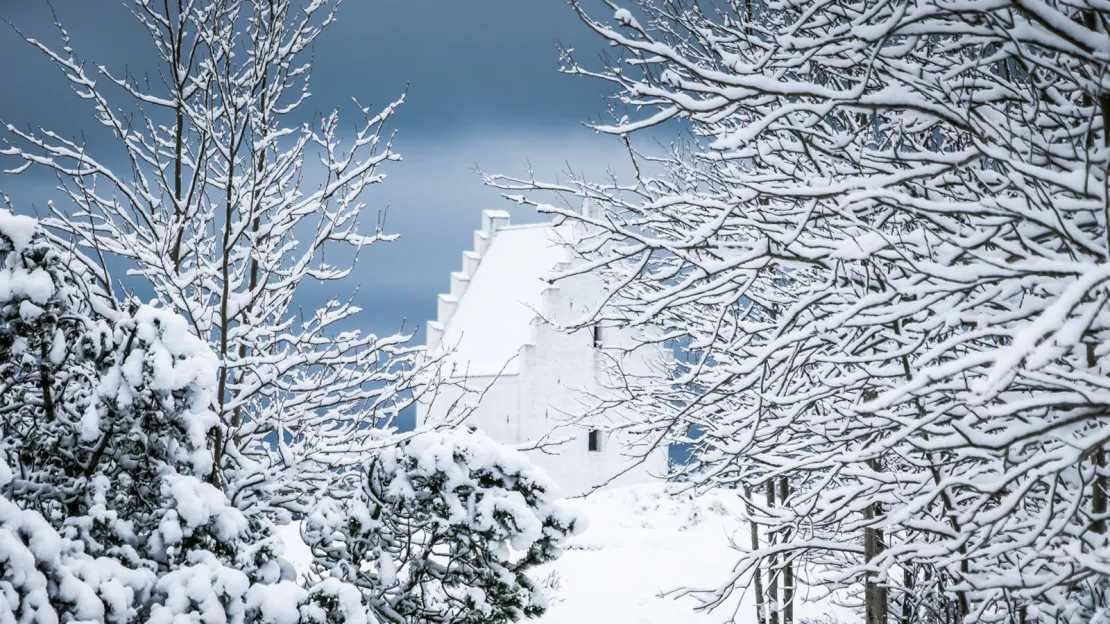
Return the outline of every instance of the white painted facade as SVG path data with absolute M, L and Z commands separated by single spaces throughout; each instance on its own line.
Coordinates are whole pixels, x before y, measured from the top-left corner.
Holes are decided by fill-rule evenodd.
M 439 295 L 437 319 L 428 323 L 428 345 L 431 350 L 452 351 L 447 357 L 445 372 L 456 384 L 484 394 L 467 422 L 508 445 L 526 445 L 543 439 L 567 441 L 542 451 L 529 451 L 530 457 L 558 483 L 564 496 L 583 494 L 602 484 L 629 485 L 663 477 L 668 467 L 665 447 L 643 458 L 643 449 L 630 447 L 628 434 L 614 430 L 631 415 L 613 408 L 600 415 L 586 416 L 605 393 L 606 358 L 621 358 L 623 369 L 640 374 L 657 360 L 657 352 L 641 346 L 630 355 L 622 352 L 635 342 L 627 331 L 601 327 L 601 347 L 596 349 L 594 327 L 567 334 L 548 323 L 574 323 L 603 295 L 601 282 L 591 276 L 579 276 L 549 284 L 543 278 L 568 265 L 573 257 L 566 243 L 577 226 L 548 224 L 510 225 L 506 211 L 484 211 L 481 229 L 475 232 L 474 250 L 463 253 L 463 271 L 452 273 L 450 293 Z M 464 391 L 445 384 L 444 389 L 431 403 L 418 404 L 417 422 L 441 415 Z M 591 449 L 591 434 L 598 443 L 596 451 Z

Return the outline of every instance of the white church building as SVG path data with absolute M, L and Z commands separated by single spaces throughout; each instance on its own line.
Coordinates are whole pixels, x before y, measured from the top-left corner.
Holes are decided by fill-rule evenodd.
M 474 249 L 463 253 L 462 270 L 451 274 L 449 292 L 438 296 L 437 319 L 427 323 L 428 350 L 446 355 L 443 372 L 451 382 L 434 399 L 417 405 L 418 424 L 448 408 L 467 389 L 481 395 L 480 403 L 466 421 L 501 443 L 522 447 L 541 440 L 563 443 L 527 453 L 559 484 L 563 496 L 581 495 L 601 485 L 629 485 L 663 477 L 667 470 L 667 451 L 663 447 L 644 457 L 643 449 L 629 447 L 627 434 L 613 430 L 633 416 L 614 408 L 597 415 L 592 408 L 606 393 L 604 379 L 607 358 L 620 358 L 625 371 L 640 372 L 652 365 L 657 353 L 643 346 L 627 354 L 623 348 L 635 344 L 628 330 L 595 326 L 568 333 L 553 327 L 549 320 L 557 324 L 575 322 L 604 294 L 599 279 L 584 274 L 550 284 L 545 278 L 574 261 L 569 242 L 580 225 L 544 223 L 512 226 L 507 211 L 484 211 L 480 230 L 474 232 Z

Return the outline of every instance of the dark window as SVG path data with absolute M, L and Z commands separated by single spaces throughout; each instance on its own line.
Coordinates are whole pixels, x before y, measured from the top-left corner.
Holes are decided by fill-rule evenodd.
M 602 348 L 602 329 L 600 325 L 595 325 L 592 329 L 593 348 Z
M 601 450 L 601 438 L 599 430 L 591 430 L 589 433 L 589 451 L 597 452 Z

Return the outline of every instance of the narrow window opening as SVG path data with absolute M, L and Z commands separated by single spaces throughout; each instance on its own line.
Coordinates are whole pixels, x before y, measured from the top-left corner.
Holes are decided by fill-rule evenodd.
M 592 339 L 594 348 L 600 348 L 603 346 L 602 339 L 602 328 L 599 324 L 592 327 Z
M 601 439 L 600 430 L 590 430 L 588 442 L 589 446 L 589 451 L 594 452 L 601 452 Z

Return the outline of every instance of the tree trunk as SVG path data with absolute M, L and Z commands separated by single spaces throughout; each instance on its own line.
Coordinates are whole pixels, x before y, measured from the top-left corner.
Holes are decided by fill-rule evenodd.
M 795 592 L 793 562 L 788 556 L 784 555 L 783 568 L 783 602 L 782 606 L 783 618 L 783 624 L 792 624 L 794 619 L 793 610 L 793 601 Z M 790 494 L 789 482 L 787 476 L 782 476 L 779 481 L 779 505 L 783 507 Z M 781 543 L 785 543 L 790 537 L 784 532 Z
M 903 593 L 901 609 L 901 624 L 913 624 L 913 617 L 915 608 L 915 594 L 914 596 L 916 570 L 912 564 L 908 564 L 903 570 Z
M 1104 449 L 1097 449 L 1094 455 L 1094 475 L 1092 480 L 1091 501 L 1092 530 L 1097 533 L 1106 534 L 1106 516 L 1108 504 L 1108 491 L 1110 487 L 1107 482 L 1106 470 L 1107 466 L 1106 455 Z M 1095 344 L 1088 342 L 1086 346 L 1087 362 L 1089 368 L 1094 369 L 1097 364 L 1097 360 L 1095 356 Z M 1108 115 L 1110 108 L 1104 104 L 1103 109 L 1104 118 Z
M 1091 529 L 1100 534 L 1105 534 L 1108 496 L 1110 492 L 1110 484 L 1106 475 L 1107 461 L 1105 449 L 1099 448 L 1094 455 L 1094 465 L 1095 473 L 1092 480 L 1091 503 L 1091 514 L 1094 518 Z M 1110 95 L 1102 94 L 1098 97 L 1098 106 L 1102 121 L 1102 148 L 1110 147 Z M 1094 11 L 1083 11 L 1084 27 L 1093 32 L 1099 32 L 1099 19 Z M 1098 363 L 1095 354 L 1096 339 L 1093 337 L 1086 342 L 1087 367 L 1094 370 Z M 1105 234 L 1106 242 L 1110 246 L 1110 229 Z M 1094 139 L 1094 132 L 1088 134 L 1089 139 Z M 1088 147 L 1091 147 L 1092 140 L 1088 140 Z M 1090 96 L 1084 96 L 1086 100 L 1090 102 Z
M 184 236 L 185 226 L 181 221 L 185 213 L 184 200 L 184 182 L 183 178 L 185 159 L 185 89 L 186 85 L 185 78 L 181 75 L 182 59 L 185 44 L 184 39 L 185 35 L 184 28 L 179 28 L 175 34 L 171 32 L 172 44 L 172 65 L 170 69 L 173 81 L 175 98 L 174 167 L 174 193 L 173 226 L 176 230 L 171 255 L 171 259 L 175 273 L 179 273 L 181 268 L 181 249 Z M 185 11 L 180 0 L 177 4 L 178 17 Z M 167 7 L 167 22 L 172 22 Z
M 888 614 L 887 589 L 875 581 L 873 572 L 869 572 L 865 585 L 865 598 L 866 624 L 886 624 Z M 868 525 L 864 530 L 864 552 L 866 561 L 870 563 L 880 555 L 885 548 L 883 531 Z M 865 517 L 870 525 L 882 515 L 882 507 L 880 503 L 875 503 L 865 508 Z M 880 467 L 876 459 L 870 462 L 872 469 L 878 471 Z
M 944 515 L 953 531 L 958 534 L 963 532 L 955 514 L 955 507 L 947 491 L 941 488 L 940 497 L 943 507 Z M 942 481 L 940 471 L 933 462 L 931 453 L 926 452 L 925 456 L 929 461 L 928 469 L 934 484 L 939 488 Z M 960 590 L 956 592 L 959 609 L 962 617 L 966 617 L 971 609 L 965 591 Z M 958 552 L 962 555 L 961 570 L 966 577 L 969 571 L 969 567 L 966 550 L 966 545 L 961 544 L 958 548 Z M 903 354 L 901 361 L 905 378 L 908 382 L 912 378 L 911 368 L 907 357 Z M 914 402 L 917 413 L 923 416 L 925 411 L 919 399 L 915 398 Z M 901 335 L 900 326 L 896 321 L 891 325 L 896 335 Z M 927 433 L 924 438 L 928 440 Z
M 221 362 L 218 381 L 217 412 L 220 422 L 216 429 L 213 450 L 213 467 L 210 482 L 214 485 L 222 488 L 222 482 L 220 477 L 225 446 L 228 441 L 224 434 L 223 427 L 228 426 L 225 406 L 229 398 L 228 386 L 231 375 L 228 366 L 229 343 L 228 338 L 231 322 L 228 305 L 230 298 L 232 240 L 231 235 L 234 225 L 235 203 L 234 205 L 235 147 L 228 162 L 227 181 L 225 189 L 225 211 L 223 227 L 221 263 L 222 294 L 219 305 L 218 329 L 219 333 L 219 354 Z
M 778 572 L 777 568 L 778 560 L 777 556 L 773 555 L 768 560 L 768 571 L 767 608 L 769 624 L 779 624 L 778 581 Z M 767 508 L 772 509 L 775 505 L 775 494 L 776 486 L 775 481 L 772 477 L 765 484 Z M 768 537 L 769 545 L 775 544 L 774 534 L 769 532 Z
M 764 597 L 762 579 L 762 574 L 760 566 L 756 566 L 753 574 L 754 586 L 756 598 L 756 620 L 757 624 L 766 624 L 766 619 Z M 758 525 L 752 520 L 750 520 L 750 527 L 751 547 L 753 551 L 759 549 Z M 745 501 L 750 513 L 751 499 L 752 495 L 749 487 L 745 485 L 743 489 Z

